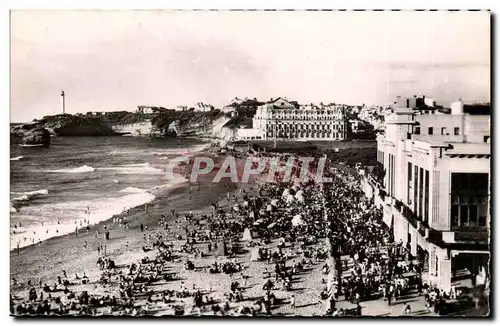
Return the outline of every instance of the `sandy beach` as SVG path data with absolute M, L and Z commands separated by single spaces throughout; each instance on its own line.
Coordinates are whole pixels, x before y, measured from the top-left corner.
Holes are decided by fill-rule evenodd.
M 406 299 L 387 304 L 380 300 L 361 302 L 354 298 L 355 283 L 349 283 L 366 263 L 359 261 L 353 248 L 375 247 L 377 252 L 371 259 L 380 260 L 372 272 L 382 277 L 386 262 L 381 257 L 388 239 L 388 229 L 383 227 L 380 216 L 373 204 L 359 196 L 354 177 L 348 172 L 338 169 L 334 185 L 312 183 L 267 185 L 265 174 L 247 183 L 212 182 L 213 175 L 204 175 L 198 181 L 158 195 L 155 201 L 92 227 L 90 231 L 58 237 L 11 253 L 11 311 L 19 316 L 19 309 L 13 309 L 29 302 L 49 302 L 50 314 L 153 316 L 175 315 L 274 316 L 324 316 L 334 312 L 343 315 L 379 315 L 386 310 L 391 314 L 400 314 Z M 348 241 L 338 256 L 329 250 L 328 231 L 341 241 Z M 346 235 L 354 231 L 342 224 L 352 219 L 352 224 L 362 236 L 375 232 L 377 238 L 369 239 Z M 335 278 L 342 279 L 346 288 L 343 300 L 336 293 L 333 303 Z M 403 298 L 416 295 L 416 282 L 403 290 Z M 338 233 L 328 220 L 337 214 L 344 216 L 337 223 Z M 404 260 L 405 250 L 400 247 L 394 257 Z M 220 167 L 224 156 L 214 157 L 216 169 Z M 328 210 L 336 213 L 327 218 L 325 202 L 331 205 Z M 86 295 L 90 296 L 93 303 L 84 305 Z M 242 165 L 245 155 L 239 155 L 237 165 Z M 37 297 L 35 301 L 26 299 L 35 292 Z M 371 291 L 381 295 L 377 284 Z M 127 220 L 128 228 L 118 221 Z M 348 212 L 342 212 L 342 207 L 350 207 Z M 104 235 L 107 230 L 110 237 L 106 240 Z

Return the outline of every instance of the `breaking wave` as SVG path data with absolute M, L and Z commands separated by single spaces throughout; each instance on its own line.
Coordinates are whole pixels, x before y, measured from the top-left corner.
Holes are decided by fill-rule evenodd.
M 91 226 L 110 218 L 114 215 L 119 214 L 131 208 L 151 202 L 155 197 L 154 195 L 146 192 L 141 192 L 113 198 L 106 198 L 99 200 L 93 200 L 77 201 L 42 205 L 34 207 L 30 206 L 25 207 L 19 214 L 30 216 L 36 216 L 40 223 L 24 229 L 11 230 L 11 249 L 16 248 L 17 244 L 22 247 L 43 241 L 50 238 L 70 233 L 74 231 L 76 226 L 85 226 L 86 223 L 78 224 L 84 220 L 88 220 Z M 85 213 L 88 207 L 90 214 Z M 68 216 L 73 217 L 68 220 Z
M 44 195 L 48 195 L 49 191 L 46 189 L 43 189 L 39 190 L 27 192 L 19 193 L 12 193 L 14 194 L 18 194 L 22 196 L 17 197 L 12 199 L 12 201 L 17 202 L 23 201 L 27 201 L 35 197 L 41 196 Z
M 121 165 L 114 167 L 99 168 L 99 170 L 115 171 L 118 174 L 157 174 L 159 175 L 164 173 L 165 172 L 161 169 L 154 167 L 148 163 L 143 163 L 141 164 L 135 164 Z
M 66 169 L 50 170 L 46 172 L 57 173 L 85 173 L 94 172 L 95 170 L 96 169 L 90 166 L 84 165 L 79 167 L 70 169 Z
M 141 193 L 146 192 L 146 190 L 134 187 L 128 187 L 118 191 L 121 193 Z

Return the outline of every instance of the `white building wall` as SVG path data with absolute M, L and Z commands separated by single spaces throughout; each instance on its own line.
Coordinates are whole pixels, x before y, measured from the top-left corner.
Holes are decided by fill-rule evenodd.
M 277 108 L 270 104 L 265 104 L 257 109 L 256 114 L 253 119 L 253 123 L 254 128 L 262 130 L 265 139 L 281 139 L 285 140 L 289 139 L 312 140 L 342 140 L 346 138 L 347 129 L 342 107 L 338 106 L 332 107 L 327 107 L 311 110 L 288 108 Z

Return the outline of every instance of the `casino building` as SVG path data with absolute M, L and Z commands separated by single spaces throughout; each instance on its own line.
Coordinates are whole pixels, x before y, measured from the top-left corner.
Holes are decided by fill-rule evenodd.
M 278 98 L 258 107 L 255 115 L 253 118 L 253 129 L 260 131 L 261 139 L 276 140 L 344 140 L 347 136 L 346 120 L 344 111 L 346 107 L 338 105 L 322 105 L 318 106 L 312 105 L 299 106 L 296 102 L 291 102 L 283 98 Z
M 385 133 L 377 138 L 377 173 L 365 174 L 362 183 L 366 196 L 371 197 L 383 210 L 385 223 L 392 228 L 395 241 L 401 241 L 410 249 L 412 254 L 427 262 L 428 280 L 446 291 L 460 272 L 469 275 L 473 284 L 484 284 L 489 277 L 490 241 L 490 196 L 491 192 L 490 145 L 490 124 L 489 105 L 464 105 L 461 101 L 451 104 L 451 113 L 445 114 L 432 107 L 417 105 L 415 98 L 399 100 L 390 114 L 386 116 Z

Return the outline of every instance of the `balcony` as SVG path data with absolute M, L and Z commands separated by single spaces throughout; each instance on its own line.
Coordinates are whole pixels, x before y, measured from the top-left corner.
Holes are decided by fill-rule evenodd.
M 488 231 L 484 230 L 482 231 L 456 231 L 452 232 L 454 235 L 454 239 L 453 239 L 455 243 L 471 243 L 484 244 L 488 244 Z
M 433 243 L 459 244 L 463 244 L 472 245 L 470 244 L 487 245 L 488 243 L 488 231 L 439 231 L 432 229 L 428 229 L 427 239 Z

